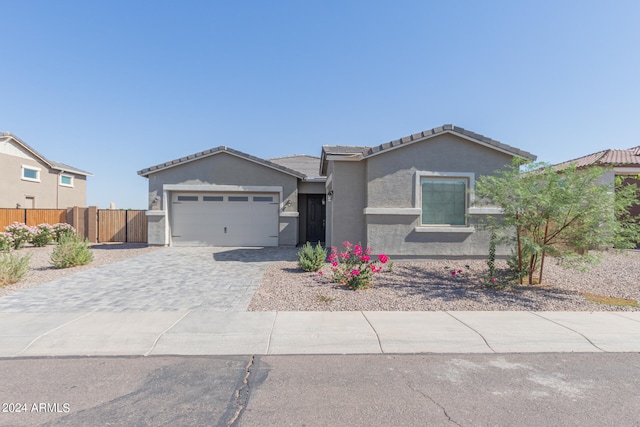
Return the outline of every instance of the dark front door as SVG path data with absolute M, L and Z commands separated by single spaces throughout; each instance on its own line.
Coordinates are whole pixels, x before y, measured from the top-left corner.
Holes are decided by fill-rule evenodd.
M 325 242 L 325 230 L 326 208 L 323 202 L 325 195 L 307 195 L 307 220 L 306 235 L 307 241 L 312 243 Z

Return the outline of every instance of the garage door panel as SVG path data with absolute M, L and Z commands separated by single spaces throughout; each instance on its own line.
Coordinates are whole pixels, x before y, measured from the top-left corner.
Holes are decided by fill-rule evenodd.
M 278 246 L 279 211 L 278 194 L 234 193 L 179 193 L 173 195 L 170 216 L 172 243 L 178 246 L 212 245 L 217 246 Z

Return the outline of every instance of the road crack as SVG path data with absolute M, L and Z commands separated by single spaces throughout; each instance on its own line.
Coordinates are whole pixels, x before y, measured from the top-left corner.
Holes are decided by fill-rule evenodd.
M 249 382 L 249 378 L 251 373 L 251 369 L 254 363 L 254 357 L 256 356 L 252 355 L 249 360 L 247 365 L 245 369 L 245 376 L 242 385 L 235 391 L 234 396 L 234 400 L 236 408 L 236 411 L 227 424 L 227 427 L 230 427 L 235 425 L 246 406 L 249 398 L 250 393 Z
M 439 408 L 447 419 L 449 423 L 451 423 L 457 426 L 461 426 L 461 425 L 450 417 L 445 408 L 445 407 L 430 396 L 419 390 L 413 387 L 410 381 L 408 381 L 407 384 L 410 390 L 411 390 L 421 395 Z

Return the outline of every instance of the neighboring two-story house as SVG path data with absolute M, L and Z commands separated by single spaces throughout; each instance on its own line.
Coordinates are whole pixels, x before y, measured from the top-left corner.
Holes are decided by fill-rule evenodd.
M 86 190 L 87 178 L 90 173 L 68 165 L 49 160 L 16 136 L 10 133 L 0 133 L 0 208 L 19 208 L 58 209 L 76 206 L 86 206 Z

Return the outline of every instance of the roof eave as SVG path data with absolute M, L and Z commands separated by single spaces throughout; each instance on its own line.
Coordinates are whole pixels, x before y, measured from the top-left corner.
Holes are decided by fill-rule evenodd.
M 465 130 L 465 129 L 450 125 L 443 126 L 388 142 L 372 148 L 362 158 L 368 158 L 419 142 L 425 141 L 432 138 L 445 134 L 451 134 L 467 140 L 521 159 L 532 161 L 536 160 L 537 156 L 522 150 L 516 148 Z

